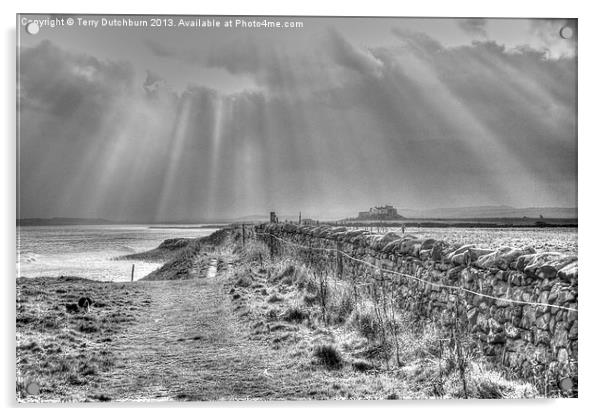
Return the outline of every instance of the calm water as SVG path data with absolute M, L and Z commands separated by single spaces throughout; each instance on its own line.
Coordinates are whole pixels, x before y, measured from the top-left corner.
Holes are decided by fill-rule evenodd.
M 63 275 L 78 276 L 96 280 L 119 281 L 129 281 L 131 276 L 131 266 L 135 263 L 135 272 L 134 279 L 139 279 L 159 267 L 161 263 L 151 263 L 131 260 L 123 261 L 111 260 L 115 257 L 156 248 L 164 240 L 170 238 L 192 238 L 210 235 L 215 229 L 152 228 L 146 225 L 88 225 L 79 226 L 17 227 L 17 277 L 58 276 Z

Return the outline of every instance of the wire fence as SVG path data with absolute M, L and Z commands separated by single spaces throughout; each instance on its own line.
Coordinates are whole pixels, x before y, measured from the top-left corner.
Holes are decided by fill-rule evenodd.
M 271 233 L 255 229 L 253 234 L 267 244 L 272 258 L 299 260 L 312 270 L 323 291 L 323 286 L 333 285 L 347 291 L 358 307 L 358 299 L 370 302 L 378 323 L 378 336 L 381 346 L 391 354 L 395 353 L 399 366 L 400 360 L 399 353 L 407 333 L 402 335 L 399 331 L 418 331 L 413 336 L 419 336 L 432 323 L 436 329 L 434 339 L 439 345 L 434 350 L 440 363 L 450 358 L 459 372 L 465 394 L 468 398 L 465 373 L 471 369 L 469 361 L 482 356 L 500 364 L 506 375 L 530 380 L 545 397 L 555 396 L 574 397 L 577 391 L 577 358 L 572 346 L 575 340 L 557 347 L 539 344 L 540 335 L 532 334 L 535 317 L 542 318 L 551 308 L 577 314 L 577 307 L 496 296 L 483 292 L 483 286 L 476 282 L 481 291 L 430 280 L 420 273 L 426 272 L 430 278 L 433 267 L 425 267 L 422 272 L 418 269 L 420 262 L 404 259 L 399 269 L 388 258 L 384 263 L 378 260 L 369 261 L 362 255 L 344 251 L 344 242 L 324 238 L 320 244 L 310 239 L 305 245 Z M 534 310 L 519 312 L 519 318 L 527 319 L 527 323 L 515 323 L 515 310 L 510 305 L 527 305 Z M 481 302 L 475 296 L 495 301 L 496 311 L 473 306 Z M 562 363 L 555 361 L 558 348 L 570 350 L 568 360 Z M 411 323 L 409 327 L 398 326 L 399 313 L 403 314 Z M 510 336 L 503 322 L 511 322 L 511 331 L 520 331 L 520 338 L 516 342 L 516 334 Z M 531 345 L 525 350 L 514 350 L 515 342 L 522 343 L 521 338 Z M 429 287 L 445 289 L 436 294 L 430 293 Z M 439 368 L 440 385 L 446 373 Z M 548 336 L 552 338 L 556 336 L 552 327 Z M 566 315 L 559 319 L 566 322 L 570 315 Z M 476 314 L 468 312 L 474 309 L 478 310 Z M 330 241 L 335 247 L 323 243 Z M 388 358 L 384 361 L 389 369 Z M 322 315 L 326 306 L 322 304 Z
M 552 308 L 578 313 L 578 309 L 565 306 L 558 305 L 539 302 L 525 301 L 499 297 L 486 294 L 459 286 L 455 286 L 429 281 L 413 275 L 380 267 L 369 262 L 352 256 L 347 253 L 336 248 L 318 247 L 307 246 L 292 242 L 270 233 L 265 233 L 257 232 L 257 234 L 266 235 L 280 241 L 285 244 L 299 248 L 309 250 L 330 252 L 337 253 L 355 262 L 363 264 L 378 271 L 395 275 L 415 280 L 423 283 L 429 285 L 450 290 L 459 291 L 501 302 L 526 305 L 537 307 Z

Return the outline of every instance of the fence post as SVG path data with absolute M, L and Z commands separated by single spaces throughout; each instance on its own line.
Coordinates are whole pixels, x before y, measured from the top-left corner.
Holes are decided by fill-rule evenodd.
M 459 334 L 460 329 L 458 322 L 458 295 L 456 295 L 455 302 L 454 324 L 453 331 L 453 336 L 455 344 L 458 363 L 458 367 L 460 372 L 460 376 L 462 381 L 464 397 L 466 399 L 468 398 L 467 385 L 465 372 L 466 368 L 466 364 L 463 352 L 461 334 Z
M 134 276 L 135 264 L 132 264 L 131 275 L 131 282 L 135 281 L 134 280 Z
M 245 226 L 243 223 L 242 226 L 242 243 L 244 247 L 246 244 Z
M 337 271 L 337 277 L 342 280 L 343 272 L 343 260 L 341 252 L 342 250 L 342 245 L 340 241 L 337 241 L 336 245 L 337 253 L 336 251 Z

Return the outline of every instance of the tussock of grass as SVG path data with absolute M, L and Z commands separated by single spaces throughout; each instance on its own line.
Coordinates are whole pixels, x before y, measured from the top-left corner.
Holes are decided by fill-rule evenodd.
M 285 299 L 282 297 L 277 293 L 273 293 L 267 298 L 267 302 L 270 303 L 274 303 L 281 302 Z
M 259 241 L 252 240 L 246 243 L 244 247 L 242 247 L 239 256 L 244 262 L 248 264 L 252 263 L 261 264 L 269 259 L 270 254 L 269 249 L 266 244 Z
M 303 295 L 303 303 L 309 306 L 313 306 L 317 304 L 318 300 L 318 298 L 316 294 L 313 294 L 307 293 Z
M 300 323 L 309 318 L 309 313 L 305 310 L 301 309 L 299 306 L 295 305 L 286 310 L 282 317 L 283 320 L 290 322 L 295 322 Z
M 481 366 L 473 365 L 470 369 L 470 376 L 468 382 L 468 386 L 469 397 L 473 397 L 481 399 L 509 399 L 532 398 L 537 396 L 537 392 L 533 385 L 529 383 L 509 379 L 504 377 L 499 371 L 492 369 L 486 369 Z M 463 391 L 459 390 L 453 390 L 451 394 L 457 397 L 462 397 Z
M 111 401 L 111 399 L 110 397 L 106 395 L 101 393 L 102 394 L 97 394 L 90 396 L 91 399 L 96 400 L 100 402 L 106 402 Z
M 340 369 L 343 365 L 343 360 L 341 354 L 337 348 L 334 344 L 322 344 L 314 347 L 313 355 L 318 363 L 325 366 L 330 369 Z
M 374 367 L 372 364 L 365 360 L 364 360 L 359 359 L 355 360 L 351 363 L 353 368 L 357 371 L 364 372 L 373 369 Z
M 283 323 L 277 323 L 269 325 L 269 332 L 286 331 L 295 331 L 298 329 L 294 326 Z
M 305 285 L 305 289 L 308 293 L 313 294 L 317 294 L 319 290 L 319 286 L 317 280 L 314 278 L 309 278 L 309 275 L 306 273 L 305 275 L 307 278 Z
M 266 314 L 266 318 L 269 320 L 273 321 L 278 319 L 278 309 L 273 308 L 269 308 Z
M 79 331 L 83 333 L 92 333 L 97 332 L 99 331 L 99 327 L 95 323 L 85 322 L 78 327 Z
M 373 303 L 369 301 L 363 301 L 357 305 L 350 315 L 348 322 L 363 336 L 370 340 L 375 340 L 377 337 L 380 330 L 378 321 L 375 312 L 375 308 Z
M 279 262 L 281 263 L 272 264 L 273 270 L 272 277 L 268 280 L 272 283 L 280 283 L 287 286 L 295 285 L 297 288 L 301 289 L 311 284 L 311 279 L 305 266 L 302 266 L 295 263 L 285 262 Z
M 329 289 L 329 292 L 327 308 L 327 313 L 329 322 L 335 324 L 341 324 L 346 322 L 354 310 L 355 308 L 355 299 L 351 287 L 348 285 L 339 284 L 335 289 Z M 320 302 L 320 292 L 318 292 L 317 301 Z
M 293 283 L 294 279 L 295 271 L 296 271 L 294 266 L 292 265 L 288 265 L 282 272 L 275 276 L 274 280 L 280 282 L 285 285 L 290 285 Z
M 251 277 L 247 275 L 242 275 L 244 276 L 239 277 L 235 284 L 236 286 L 245 288 L 250 287 L 253 283 L 253 281 Z

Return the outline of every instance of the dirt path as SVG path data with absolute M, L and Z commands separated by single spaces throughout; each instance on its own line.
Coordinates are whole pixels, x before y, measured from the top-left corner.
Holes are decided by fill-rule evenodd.
M 113 350 L 118 357 L 117 366 L 109 373 L 102 376 L 102 381 L 94 393 L 107 395 L 111 400 L 167 400 L 270 399 L 281 398 L 308 397 L 312 375 L 299 370 L 283 354 L 257 341 L 249 341 L 247 329 L 237 321 L 231 310 L 231 302 L 224 292 L 223 281 L 215 271 L 215 262 L 212 262 L 205 276 L 192 280 L 137 282 L 146 286 L 152 300 L 147 314 L 114 342 Z

